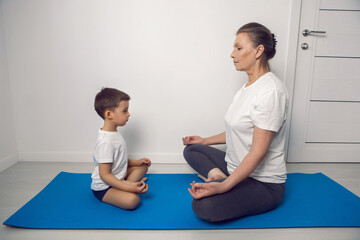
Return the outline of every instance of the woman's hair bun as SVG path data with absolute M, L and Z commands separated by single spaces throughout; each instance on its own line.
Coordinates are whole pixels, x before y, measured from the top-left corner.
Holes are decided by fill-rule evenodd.
M 276 48 L 277 42 L 276 38 L 274 34 L 271 34 L 273 39 L 273 44 L 274 48 Z
M 275 56 L 276 50 L 277 40 L 274 34 L 273 33 L 271 34 L 273 43 L 273 47 L 272 49 L 268 49 L 270 50 L 269 53 L 268 58 L 270 59 Z

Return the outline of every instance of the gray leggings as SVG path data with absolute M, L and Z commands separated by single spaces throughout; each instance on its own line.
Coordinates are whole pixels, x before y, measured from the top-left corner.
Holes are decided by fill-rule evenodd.
M 255 179 L 248 177 L 242 181 L 226 193 L 211 196 L 200 199 L 193 199 L 192 207 L 197 216 L 211 222 L 219 222 L 252 215 L 260 214 L 274 209 L 279 206 L 282 200 L 285 189 L 285 183 L 279 184 L 261 182 Z M 223 171 L 226 175 L 229 175 L 226 167 L 225 156 L 225 152 L 208 146 L 196 144 L 194 145 L 188 145 L 184 150 L 184 156 L 186 160 L 193 169 L 206 178 L 209 171 L 214 168 L 218 168 Z M 225 178 L 216 180 L 215 181 L 220 182 L 225 180 Z

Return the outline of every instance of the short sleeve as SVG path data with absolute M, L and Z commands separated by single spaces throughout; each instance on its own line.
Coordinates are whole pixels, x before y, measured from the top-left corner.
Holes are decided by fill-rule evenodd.
M 287 101 L 287 94 L 276 90 L 277 89 L 273 89 L 262 93 L 257 96 L 256 99 L 252 105 L 250 112 L 250 117 L 254 125 L 259 128 L 276 132 L 278 132 L 281 127 L 286 119 Z
M 95 157 L 98 163 L 111 163 L 113 162 L 114 152 L 115 150 L 112 144 L 107 142 L 105 142 L 98 144 L 98 146 L 96 148 L 96 152 Z

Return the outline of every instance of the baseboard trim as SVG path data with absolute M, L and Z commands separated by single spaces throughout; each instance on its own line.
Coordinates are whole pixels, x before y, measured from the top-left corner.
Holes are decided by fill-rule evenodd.
M 129 156 L 129 158 L 134 159 L 140 159 L 145 157 L 151 159 L 152 162 L 155 163 L 179 163 L 186 163 L 186 162 L 182 154 L 164 153 L 130 153 Z
M 0 160 L 0 172 L 1 172 L 10 167 L 14 165 L 18 162 L 18 154 L 16 153 L 14 154 L 13 154 L 5 158 L 1 159 Z
M 92 153 L 90 152 L 48 152 L 22 152 L 18 154 L 18 158 L 20 162 L 93 162 Z M 129 153 L 129 158 L 134 159 L 138 159 L 146 157 L 151 159 L 152 163 L 185 163 L 184 157 L 180 154 L 166 153 Z

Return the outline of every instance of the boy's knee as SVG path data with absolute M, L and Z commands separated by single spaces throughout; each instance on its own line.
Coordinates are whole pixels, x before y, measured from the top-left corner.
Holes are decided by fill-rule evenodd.
M 126 203 L 126 207 L 128 210 L 132 210 L 137 208 L 140 203 L 140 199 L 138 195 L 134 194 L 129 197 L 128 198 Z
M 146 173 L 148 171 L 149 167 L 146 165 L 142 165 L 140 166 L 136 166 L 131 168 L 137 169 L 135 170 L 138 171 Z
M 149 168 L 149 166 L 147 165 L 143 165 L 139 167 L 141 169 L 145 172 L 143 173 L 147 173 L 147 172 Z

